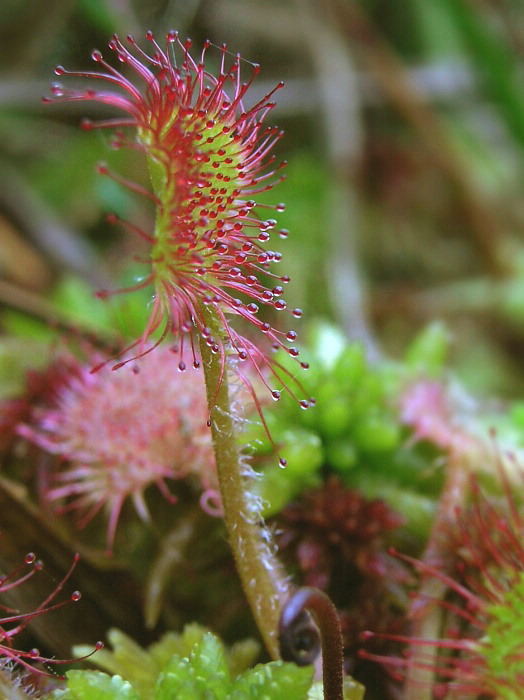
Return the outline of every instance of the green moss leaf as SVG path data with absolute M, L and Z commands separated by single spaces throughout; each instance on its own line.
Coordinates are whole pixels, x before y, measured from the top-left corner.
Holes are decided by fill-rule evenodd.
M 206 633 L 193 649 L 189 657 L 182 658 L 177 656 L 172 659 L 163 672 L 158 675 L 155 700 L 168 700 L 175 697 L 181 700 L 188 700 L 200 698 L 204 700 L 222 700 L 228 697 L 228 692 L 231 681 L 223 645 L 212 633 Z
M 89 671 L 73 670 L 66 673 L 67 681 L 67 689 L 55 691 L 51 697 L 63 700 L 112 700 L 116 698 L 123 700 L 140 700 L 140 696 L 133 688 L 131 684 L 118 675 L 110 676 L 99 671 Z
M 75 671 L 67 674 L 67 689 L 57 691 L 50 697 L 62 700 L 87 700 L 120 698 L 134 700 L 222 700 L 250 698 L 254 700 L 306 700 L 312 681 L 313 667 L 301 668 L 281 661 L 262 664 L 237 675 L 253 657 L 256 648 L 252 642 L 236 643 L 229 652 L 220 640 L 205 628 L 193 624 L 186 626 L 181 634 L 167 633 L 156 644 L 144 649 L 122 632 L 112 629 L 108 635 L 113 650 L 103 650 L 92 657 L 93 661 L 111 674 L 88 671 Z M 78 647 L 74 652 L 80 654 L 86 651 Z
M 313 667 L 299 667 L 293 664 L 278 661 L 265 664 L 260 664 L 248 671 L 234 682 L 229 698 L 237 700 L 244 698 L 251 698 L 255 700 L 288 700 L 292 698 L 296 700 L 306 700 L 313 678 Z

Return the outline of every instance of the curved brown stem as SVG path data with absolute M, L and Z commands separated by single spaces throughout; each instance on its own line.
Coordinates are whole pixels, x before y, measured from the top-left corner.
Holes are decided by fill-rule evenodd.
M 323 591 L 310 587 L 302 587 L 290 598 L 283 607 L 279 625 L 279 639 L 281 655 L 284 660 L 292 661 L 299 665 L 306 665 L 313 662 L 318 653 L 319 644 L 318 631 L 320 634 L 320 644 L 322 648 L 322 665 L 324 700 L 343 700 L 343 647 L 341 631 L 337 610 L 331 600 Z M 313 615 L 318 630 L 313 626 L 309 612 Z

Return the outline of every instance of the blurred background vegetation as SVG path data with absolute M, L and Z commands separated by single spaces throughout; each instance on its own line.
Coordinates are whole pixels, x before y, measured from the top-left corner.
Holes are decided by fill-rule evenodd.
M 126 190 L 95 174 L 94 163 L 107 158 L 112 166 L 136 179 L 145 168 L 134 153 L 109 154 L 109 132 L 83 132 L 77 127 L 82 116 L 100 117 L 104 108 L 82 102 L 45 106 L 39 101 L 53 79 L 52 69 L 58 62 L 72 69 L 91 68 L 90 51 L 104 48 L 112 33 L 141 35 L 150 28 L 160 37 L 173 27 L 200 44 L 206 37 L 263 66 L 252 99 L 283 79 L 287 84 L 271 117 L 288 132 L 278 154 L 289 161 L 286 183 L 264 196 L 268 202 L 286 201 L 287 209 L 278 222 L 292 233 L 280 246 L 293 281 L 288 293 L 290 305 L 303 307 L 309 319 L 321 317 L 335 321 L 350 337 L 364 340 L 371 360 L 383 353 L 398 356 L 420 328 L 433 318 L 444 319 L 453 335 L 453 363 L 465 382 L 480 391 L 519 395 L 524 385 L 521 359 L 524 341 L 524 268 L 522 182 L 524 166 L 524 95 L 521 85 L 524 52 L 524 6 L 516 0 L 157 0 L 147 3 L 128 0 L 3 0 L 0 9 L 0 223 L 0 326 L 4 332 L 43 333 L 33 319 L 50 319 L 59 313 L 82 315 L 82 295 L 87 290 L 115 286 L 137 271 L 128 269 L 136 244 L 105 221 L 109 210 L 146 226 L 152 213 Z M 85 301 L 84 317 L 98 313 L 113 326 L 115 310 Z
M 153 213 L 145 201 L 95 172 L 95 164 L 104 159 L 121 175 L 148 184 L 144 163 L 136 152 L 112 151 L 109 131 L 81 131 L 81 117 L 111 118 L 110 108 L 84 102 L 43 105 L 57 63 L 73 70 L 92 69 L 91 50 L 104 48 L 113 33 L 141 38 L 151 28 L 160 40 L 170 28 L 192 37 L 196 50 L 206 38 L 244 56 L 247 77 L 253 61 L 263 66 L 251 92 L 253 103 L 283 79 L 286 85 L 270 118 L 287 131 L 277 156 L 288 161 L 286 182 L 259 198 L 268 203 L 286 202 L 286 211 L 277 217 L 291 235 L 276 244 L 284 255 L 280 271 L 293 277 L 285 296 L 290 307 L 304 308 L 303 330 L 320 319 L 336 324 L 348 339 L 363 341 L 378 400 L 387 392 L 379 358 L 402 358 L 415 337 L 433 320 L 442 320 L 452 340 L 450 363 L 465 385 L 476 394 L 514 399 L 523 396 L 524 304 L 524 92 L 521 86 L 524 62 L 524 4 L 518 0 L 150 0 L 4 0 L 0 5 L 0 390 L 0 399 L 14 397 L 24 384 L 24 368 L 45 363 L 55 329 L 90 330 L 99 338 L 113 340 L 115 330 L 132 340 L 143 328 L 146 305 L 127 296 L 99 302 L 93 292 L 132 283 L 143 270 L 134 260 L 143 253 L 139 242 L 106 221 L 110 211 L 149 230 Z M 197 516 L 190 498 L 179 510 L 205 532 L 186 567 L 188 591 L 179 587 L 164 623 L 173 629 L 180 625 L 180 610 L 191 619 L 199 617 L 223 632 L 242 607 L 233 579 L 222 532 Z M 69 560 L 36 516 L 11 508 L 0 483 L 2 549 L 15 532 L 14 562 L 40 538 L 46 563 L 61 558 L 60 568 L 67 568 Z M 93 612 L 101 608 L 108 586 L 121 591 L 123 571 L 111 571 L 112 584 L 105 579 L 106 562 L 93 573 L 84 552 L 79 588 L 94 592 Z M 108 601 L 113 623 L 146 639 L 138 611 L 140 592 L 126 590 L 119 616 Z M 143 571 L 138 551 L 147 537 L 139 523 L 124 544 L 125 555 Z M 389 447 L 377 446 L 376 424 L 372 424 L 374 446 L 382 478 L 393 462 L 384 458 L 386 447 L 395 457 L 401 436 L 392 433 Z M 333 464 L 337 445 L 331 416 L 320 429 Z M 155 560 L 157 566 L 177 548 L 167 538 Z M 320 370 L 311 381 L 318 394 L 330 386 Z M 70 639 L 61 631 L 61 645 L 67 649 L 81 625 L 72 622 Z M 171 522 L 170 505 L 160 502 L 159 521 Z M 219 62 L 220 52 L 209 50 L 206 60 Z M 408 463 L 404 481 L 410 484 L 414 467 Z M 300 430 L 312 427 L 302 412 Z M 366 360 L 355 355 L 350 362 L 363 367 Z M 322 454 L 310 469 L 318 470 Z M 12 509 L 18 520 L 7 520 Z M 308 456 L 317 454 L 309 443 Z

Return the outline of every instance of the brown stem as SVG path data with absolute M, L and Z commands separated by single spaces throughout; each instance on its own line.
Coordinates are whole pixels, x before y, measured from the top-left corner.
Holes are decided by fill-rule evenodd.
M 289 584 L 271 546 L 268 542 L 268 533 L 264 528 L 259 505 L 249 489 L 249 468 L 238 444 L 234 417 L 231 412 L 227 375 L 220 353 L 213 353 L 205 338 L 200 336 L 199 343 L 205 378 L 218 477 L 225 522 L 231 547 L 244 591 L 269 653 L 275 659 L 279 658 L 277 632 L 282 600 L 289 595 Z M 213 338 L 221 338 L 224 334 L 221 320 L 213 309 L 203 306 L 202 314 Z
M 283 608 L 279 626 L 279 637 L 282 659 L 293 661 L 299 665 L 307 665 L 313 661 L 318 652 L 318 639 L 306 612 L 311 612 L 319 629 L 322 652 L 322 667 L 324 700 L 343 700 L 343 645 L 340 624 L 337 611 L 330 598 L 321 590 L 310 587 L 302 587 L 288 600 Z

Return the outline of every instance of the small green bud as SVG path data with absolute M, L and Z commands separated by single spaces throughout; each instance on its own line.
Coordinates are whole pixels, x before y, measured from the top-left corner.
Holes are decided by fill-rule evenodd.
M 450 339 L 450 334 L 445 324 L 439 321 L 434 321 L 425 328 L 414 340 L 408 350 L 406 356 L 406 364 L 413 369 L 424 371 L 428 376 L 436 376 L 441 370 L 444 365 L 449 351 Z
M 319 403 L 317 408 L 318 412 L 318 426 L 323 435 L 329 438 L 338 437 L 347 434 L 352 419 L 351 398 L 339 395 L 334 397 L 329 401 L 324 401 Z
M 355 343 L 345 348 L 338 358 L 333 369 L 332 376 L 334 380 L 342 387 L 351 391 L 355 391 L 359 386 L 362 379 L 366 371 L 366 360 L 364 348 L 361 344 Z
M 353 432 L 354 439 L 359 448 L 368 452 L 384 452 L 392 450 L 398 445 L 400 438 L 400 426 L 384 417 L 370 415 L 359 421 L 355 426 Z
M 282 433 L 283 446 L 281 450 L 281 455 L 288 461 L 285 470 L 287 476 L 303 476 L 314 473 L 320 468 L 324 461 L 324 455 L 320 438 L 317 434 L 305 430 L 298 429 L 294 430 L 288 430 Z
M 326 459 L 328 464 L 335 470 L 341 472 L 349 471 L 351 469 L 357 464 L 358 454 L 353 443 L 348 441 L 340 440 L 338 441 L 329 442 L 326 448 Z

